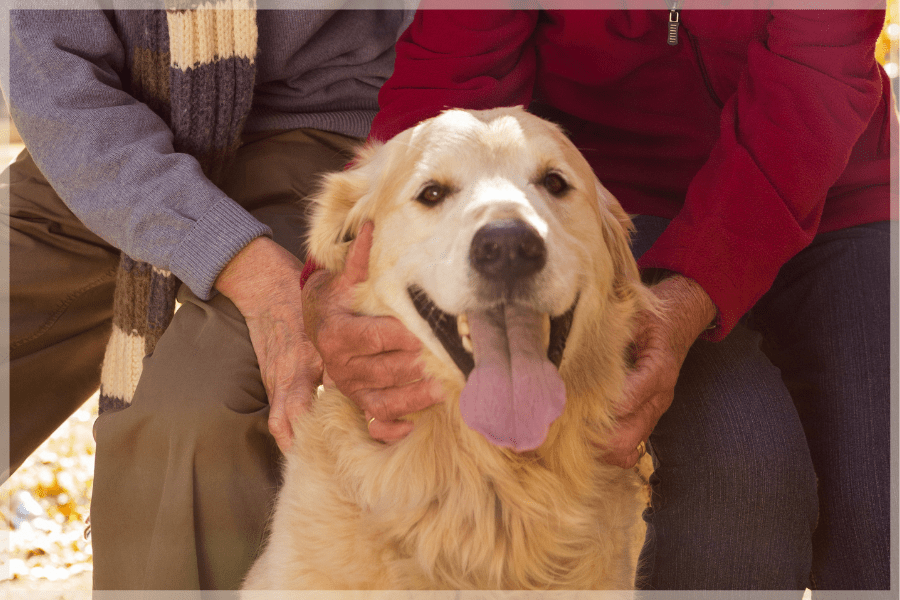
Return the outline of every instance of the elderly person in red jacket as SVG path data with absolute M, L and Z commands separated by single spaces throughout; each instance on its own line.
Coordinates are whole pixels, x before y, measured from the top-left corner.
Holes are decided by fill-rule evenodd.
M 386 139 L 447 107 L 480 108 L 519 104 L 562 125 L 609 189 L 635 218 L 634 254 L 666 309 L 662 318 L 647 316 L 636 336 L 637 361 L 627 387 L 629 409 L 602 459 L 627 468 L 637 462 L 639 442 L 649 438 L 657 464 L 639 585 L 654 589 L 888 589 L 890 536 L 890 139 L 898 124 L 887 77 L 874 59 L 874 44 L 884 20 L 884 11 L 421 11 L 398 44 L 395 73 L 382 90 L 372 137 Z M 342 274 L 313 272 L 303 294 L 307 329 L 336 385 L 367 410 L 373 437 L 387 441 L 403 436 L 411 425 L 397 418 L 439 399 L 413 363 L 418 344 L 395 320 L 351 315 L 347 290 L 365 275 L 365 251 Z

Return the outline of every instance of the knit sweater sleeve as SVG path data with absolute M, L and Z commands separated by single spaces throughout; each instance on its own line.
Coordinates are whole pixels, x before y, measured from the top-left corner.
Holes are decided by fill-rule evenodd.
M 873 47 L 885 18 L 883 11 L 773 11 L 767 26 L 765 41 L 752 41 L 737 91 L 726 101 L 721 116 L 719 137 L 710 155 L 689 186 L 684 207 L 640 262 L 641 267 L 665 268 L 691 277 L 704 288 L 718 308 L 718 327 L 704 335 L 712 341 L 722 339 L 771 286 L 781 266 L 810 243 L 817 232 L 829 189 L 843 173 L 857 140 L 867 126 L 882 96 L 882 82 Z
M 173 134 L 163 119 L 124 90 L 121 74 L 125 72 L 126 51 L 104 11 L 56 11 L 18 10 L 10 12 L 10 65 L 8 97 L 11 115 L 37 165 L 68 207 L 88 228 L 133 258 L 172 272 L 202 298 L 209 298 L 217 274 L 232 257 L 252 239 L 272 232 L 205 178 L 197 159 L 173 150 Z

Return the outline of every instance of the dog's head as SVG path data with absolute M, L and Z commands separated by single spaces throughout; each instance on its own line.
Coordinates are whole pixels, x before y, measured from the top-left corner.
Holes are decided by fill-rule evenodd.
M 542 445 L 553 422 L 563 413 L 567 395 L 593 389 L 611 376 L 590 371 L 622 369 L 632 318 L 641 302 L 639 276 L 628 243 L 629 218 L 597 180 L 585 159 L 557 127 L 517 107 L 484 111 L 449 110 L 402 133 L 385 144 L 364 149 L 352 168 L 329 176 L 315 202 L 309 242 L 310 254 L 327 269 L 341 270 L 349 243 L 366 220 L 375 222 L 368 281 L 360 285 L 357 308 L 368 314 L 391 314 L 398 317 L 443 364 L 447 376 L 465 381 L 459 408 L 465 422 L 493 442 L 522 452 Z

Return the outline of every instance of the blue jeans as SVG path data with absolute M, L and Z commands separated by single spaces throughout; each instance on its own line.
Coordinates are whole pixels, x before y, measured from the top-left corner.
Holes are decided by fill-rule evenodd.
M 696 342 L 683 366 L 672 403 L 649 438 L 658 467 L 652 478 L 652 505 L 644 514 L 649 528 L 637 585 L 644 589 L 890 589 L 890 336 L 890 224 L 884 222 L 823 234 L 782 268 L 773 286 L 723 342 Z M 665 218 L 636 217 L 635 256 L 644 253 L 667 225 Z

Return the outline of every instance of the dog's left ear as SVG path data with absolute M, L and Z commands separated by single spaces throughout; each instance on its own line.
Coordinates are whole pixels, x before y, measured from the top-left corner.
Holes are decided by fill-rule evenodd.
M 615 276 L 614 292 L 621 299 L 632 299 L 637 289 L 641 284 L 639 272 L 631 250 L 631 236 L 634 231 L 634 227 L 630 218 L 615 198 L 597 181 L 597 195 L 601 206 L 603 226 L 603 234 L 612 259 Z
M 320 191 L 311 198 L 311 213 L 307 247 L 309 255 L 322 267 L 335 272 L 342 270 L 349 245 L 371 212 L 371 208 L 367 208 L 378 181 L 377 145 L 369 145 L 360 150 L 351 166 L 340 172 L 330 173 L 323 178 Z

